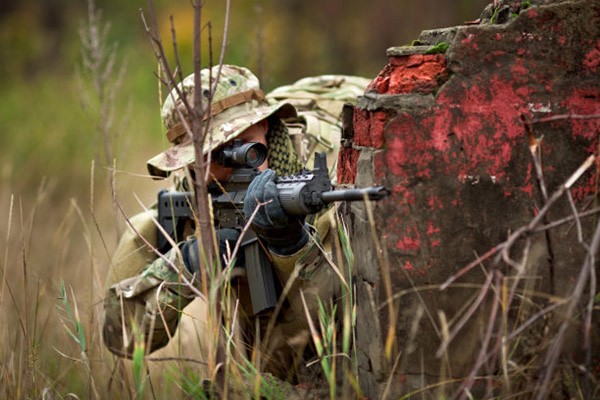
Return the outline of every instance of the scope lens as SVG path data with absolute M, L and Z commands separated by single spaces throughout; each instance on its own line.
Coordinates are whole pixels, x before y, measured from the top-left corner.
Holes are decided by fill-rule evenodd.
M 221 165 L 225 167 L 247 167 L 254 168 L 263 164 L 267 156 L 267 150 L 266 146 L 258 142 L 251 142 L 242 144 L 241 140 L 235 139 L 233 146 L 227 146 L 217 151 L 213 156 L 219 163 Z
M 243 146 L 244 150 L 244 157 L 246 165 L 253 167 L 257 167 L 263 164 L 266 158 L 267 150 L 265 146 L 261 143 L 255 142 L 250 142 L 252 143 L 247 143 Z
M 255 148 L 250 148 L 250 149 L 246 154 L 246 160 L 247 164 L 251 165 L 255 165 L 255 164 L 259 158 L 260 157 L 258 153 Z

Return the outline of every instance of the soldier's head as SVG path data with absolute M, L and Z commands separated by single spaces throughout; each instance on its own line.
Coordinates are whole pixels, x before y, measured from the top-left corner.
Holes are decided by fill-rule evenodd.
M 256 76 L 246 68 L 228 65 L 222 65 L 217 85 L 214 92 L 210 108 L 211 112 L 205 115 L 203 124 L 209 124 L 204 149 L 205 155 L 236 138 L 241 137 L 249 141 L 256 141 L 262 134 L 263 138 L 268 128 L 267 119 L 275 117 L 284 118 L 296 116 L 296 112 L 293 106 L 287 103 L 271 105 L 267 103 Z M 161 114 L 162 119 L 167 131 L 167 138 L 173 146 L 147 161 L 147 167 L 151 175 L 163 178 L 172 172 L 194 163 L 194 145 L 182 119 L 192 128 L 187 109 L 174 88 L 165 100 Z M 220 67 L 216 66 L 211 69 L 202 69 L 201 74 L 203 109 L 207 105 L 211 87 L 210 78 L 213 86 Z M 178 86 L 189 104 L 193 108 L 194 86 L 194 74 L 185 78 Z

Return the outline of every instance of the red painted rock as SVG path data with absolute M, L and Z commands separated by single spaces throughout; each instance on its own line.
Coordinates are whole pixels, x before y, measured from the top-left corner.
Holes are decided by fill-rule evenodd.
M 425 54 L 424 49 L 398 48 L 388 50 L 389 61 L 359 100 L 354 113 L 354 154 L 342 155 L 345 167 L 337 173 L 342 182 L 384 184 L 392 190 L 391 200 L 373 206 L 384 258 L 389 268 L 389 290 L 380 268 L 364 212 L 357 204 L 348 209 L 358 267 L 358 295 L 363 319 L 359 318 L 358 346 L 363 361 L 359 369 L 368 393 L 374 394 L 378 379 L 384 379 L 398 354 L 402 361 L 396 369 L 409 387 L 424 374 L 435 381 L 440 372 L 450 377 L 466 376 L 474 363 L 490 313 L 477 312 L 448 349 L 449 364 L 436 356 L 442 337 L 441 313 L 449 320 L 461 315 L 470 303 L 492 269 L 497 268 L 509 275 L 512 268 L 491 258 L 456 281 L 462 285 L 441 291 L 436 288 L 453 274 L 505 240 L 509 233 L 530 222 L 544 202 L 539 190 L 524 122 L 528 120 L 534 138 L 539 140 L 545 183 L 550 193 L 555 191 L 599 147 L 600 118 L 579 119 L 572 116 L 600 116 L 600 5 L 598 1 L 578 1 L 531 7 L 505 23 L 455 27 L 448 36 L 449 50 L 444 54 Z M 523 287 L 550 295 L 565 296 L 571 292 L 586 253 L 577 240 L 575 229 L 565 227 L 551 231 L 549 240 L 542 234 L 533 236 L 527 266 L 532 279 Z M 581 208 L 593 200 L 598 180 L 596 168 L 591 168 L 570 189 L 575 204 Z M 388 360 L 380 347 L 372 344 L 373 337 L 383 343 L 390 328 L 397 339 Z M 571 214 L 569 202 L 563 197 L 547 216 L 551 221 Z M 515 259 L 521 256 L 525 240 L 520 240 L 510 253 Z M 590 239 L 594 221 L 587 219 L 582 229 Z M 568 345 L 565 351 L 576 359 L 582 355 Z

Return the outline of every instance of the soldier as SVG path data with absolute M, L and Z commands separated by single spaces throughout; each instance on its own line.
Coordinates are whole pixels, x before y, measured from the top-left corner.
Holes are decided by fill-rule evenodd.
M 205 155 L 236 138 L 246 142 L 261 142 L 268 147 L 268 159 L 259 168 L 262 172 L 250 185 L 244 203 L 244 213 L 249 217 L 260 202 L 273 201 L 260 209 L 253 222 L 253 228 L 266 244 L 283 287 L 293 278 L 284 307 L 277 316 L 270 342 L 263 345 L 272 372 L 287 373 L 293 361 L 297 361 L 310 338 L 305 310 L 300 294 L 302 290 L 309 312 L 316 317 L 319 299 L 326 304 L 340 289 L 339 279 L 326 261 L 329 248 L 329 218 L 327 214 L 313 219 L 309 225 L 301 218 L 288 216 L 278 202 L 274 184 L 275 177 L 297 173 L 303 166 L 294 149 L 282 118 L 292 117 L 297 113 L 291 104 L 269 104 L 260 90 L 258 79 L 246 68 L 224 65 L 212 101 L 212 117 L 205 149 Z M 182 278 L 201 288 L 196 238 L 190 237 L 160 258 L 145 243 L 156 247 L 156 208 L 130 218 L 132 227 L 124 233 L 113 258 L 106 285 L 105 314 L 103 333 L 104 342 L 110 351 L 122 357 L 131 357 L 135 342 L 143 334 L 146 351 L 151 352 L 166 345 L 177 329 L 181 311 L 194 300 L 196 291 L 181 282 Z M 185 186 L 185 179 L 192 179 L 189 167 L 194 161 L 193 144 L 179 118 L 180 113 L 188 117 L 182 102 L 173 91 L 164 102 L 162 117 L 172 147 L 148 161 L 147 168 L 153 176 L 164 177 L 175 171 L 183 171 L 187 176 L 176 185 Z M 228 245 L 232 249 L 239 236 L 236 231 L 217 232 L 222 257 Z M 232 171 L 212 161 L 210 165 L 210 179 L 225 181 Z M 194 90 L 193 74 L 179 84 L 191 104 Z M 253 316 L 245 294 L 242 276 L 240 289 L 237 293 L 246 316 Z M 255 332 L 252 318 L 238 318 L 248 322 L 242 328 L 245 340 L 250 341 Z M 201 71 L 203 89 L 209 88 L 209 69 Z M 207 338 L 209 332 L 196 332 L 196 337 Z M 195 330 L 202 329 L 203 324 L 193 324 Z M 196 315 L 197 320 L 205 319 L 206 315 Z M 211 74 L 214 78 L 218 67 L 214 67 Z M 176 272 L 169 263 L 178 267 Z

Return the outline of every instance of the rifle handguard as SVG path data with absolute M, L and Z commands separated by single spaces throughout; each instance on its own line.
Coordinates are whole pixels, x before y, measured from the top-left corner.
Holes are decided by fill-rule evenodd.
M 315 167 L 312 171 L 303 170 L 300 174 L 281 177 L 277 178 L 276 183 L 280 204 L 287 214 L 299 216 L 317 213 L 332 202 L 339 201 L 363 201 L 366 199 L 375 201 L 386 199 L 390 193 L 388 189 L 383 186 L 353 189 L 335 190 L 329 178 L 326 162 L 326 154 L 324 152 L 315 154 Z

